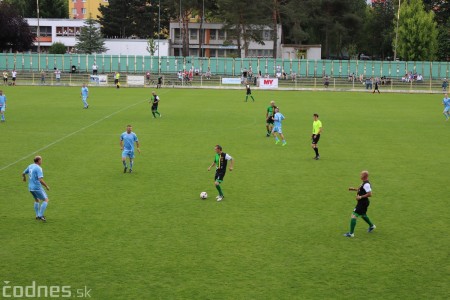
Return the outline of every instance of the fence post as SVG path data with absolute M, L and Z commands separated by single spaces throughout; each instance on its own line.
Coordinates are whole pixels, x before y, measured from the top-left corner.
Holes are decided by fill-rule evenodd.
M 335 90 L 336 88 L 336 80 L 337 79 L 333 78 L 333 83 L 334 81 L 333 86 Z

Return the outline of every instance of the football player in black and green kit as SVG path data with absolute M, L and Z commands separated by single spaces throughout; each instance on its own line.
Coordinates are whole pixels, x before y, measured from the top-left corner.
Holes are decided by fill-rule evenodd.
M 269 106 L 266 111 L 266 126 L 267 132 L 266 136 L 269 137 L 270 137 L 274 122 L 273 117 L 275 113 L 274 111 L 276 107 L 277 108 L 274 101 L 271 101 Z
M 162 115 L 158 112 L 158 108 L 159 102 L 160 100 L 158 95 L 153 91 L 152 93 L 153 99 L 152 99 L 148 102 L 152 104 L 151 110 L 152 110 L 153 117 L 156 118 L 156 114 L 158 114 L 160 118 Z
M 255 100 L 254 97 L 253 97 L 251 92 L 251 88 L 249 84 L 246 84 L 246 97 L 245 102 L 247 102 L 249 95 L 252 99 L 254 103 Z
M 226 172 L 227 166 L 228 161 L 230 161 L 230 165 L 229 170 L 231 171 L 233 170 L 234 162 L 233 158 L 228 154 L 223 152 L 221 147 L 220 145 L 216 145 L 214 149 L 216 153 L 213 163 L 208 167 L 208 172 L 214 166 L 216 166 L 216 170 L 215 174 L 214 181 L 215 186 L 219 193 L 220 194 L 216 197 L 217 201 L 222 201 L 224 197 L 224 195 L 220 185 L 223 181 Z
M 357 197 L 356 195 L 357 204 L 352 214 L 351 218 L 350 227 L 350 231 L 343 236 L 351 238 L 354 237 L 354 230 L 357 222 L 357 218 L 360 217 L 369 225 L 368 232 L 372 232 L 376 227 L 371 221 L 367 215 L 367 210 L 370 203 L 369 199 L 372 195 L 371 185 L 368 179 L 369 175 L 368 171 L 362 171 L 360 175 L 362 182 L 361 186 L 358 188 L 349 187 L 349 191 L 357 191 Z

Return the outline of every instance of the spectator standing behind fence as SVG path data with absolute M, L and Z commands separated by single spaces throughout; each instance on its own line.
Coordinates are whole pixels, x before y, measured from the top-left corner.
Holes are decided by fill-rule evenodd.
M 12 85 L 14 86 L 16 85 L 17 71 L 14 69 L 12 72 Z
M 327 74 L 324 78 L 324 87 L 327 88 L 329 87 L 329 78 Z
M 46 74 L 44 70 L 41 70 L 41 74 L 40 72 L 41 78 L 41 84 L 45 84 L 45 80 Z
M 442 84 L 442 88 L 443 92 L 446 92 L 447 90 L 448 85 L 448 81 L 445 77 Z
M 54 73 L 55 73 L 55 78 L 57 83 L 60 83 L 61 77 L 61 71 L 58 69 L 56 69 Z
M 119 83 L 120 77 L 120 73 L 117 71 L 116 70 L 114 77 L 115 81 L 114 79 L 114 84 L 115 84 L 117 89 L 121 88 L 120 87 L 120 81 Z
M 93 75 L 97 75 L 98 73 L 98 67 L 95 62 L 92 67 L 92 69 Z
M 7 85 L 8 79 L 8 72 L 5 70 L 3 73 L 3 81 L 4 85 Z

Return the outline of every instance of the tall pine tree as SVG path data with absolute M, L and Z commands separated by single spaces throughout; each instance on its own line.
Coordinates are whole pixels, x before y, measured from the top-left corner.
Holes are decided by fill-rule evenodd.
M 85 21 L 86 26 L 82 26 L 80 34 L 77 38 L 77 43 L 75 46 L 76 51 L 79 53 L 91 54 L 96 53 L 101 53 L 107 51 L 107 48 L 104 47 L 104 41 L 100 29 L 96 26 L 97 22 L 90 17 L 90 18 Z

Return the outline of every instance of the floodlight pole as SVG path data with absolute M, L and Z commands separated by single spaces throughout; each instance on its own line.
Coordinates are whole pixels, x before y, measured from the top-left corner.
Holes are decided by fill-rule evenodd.
M 158 50 L 157 48 L 158 54 L 158 73 L 159 75 L 161 70 L 160 53 L 160 13 L 161 13 L 160 9 L 161 1 L 159 0 L 158 11 Z
M 400 9 L 401 4 L 401 0 L 399 0 L 397 16 L 396 33 L 395 41 L 394 54 L 394 61 L 396 61 L 397 57 L 398 38 L 399 25 Z
M 40 70 L 40 36 L 40 19 L 39 4 L 39 0 L 36 0 L 37 4 L 37 33 L 38 51 L 38 68 L 40 72 Z

